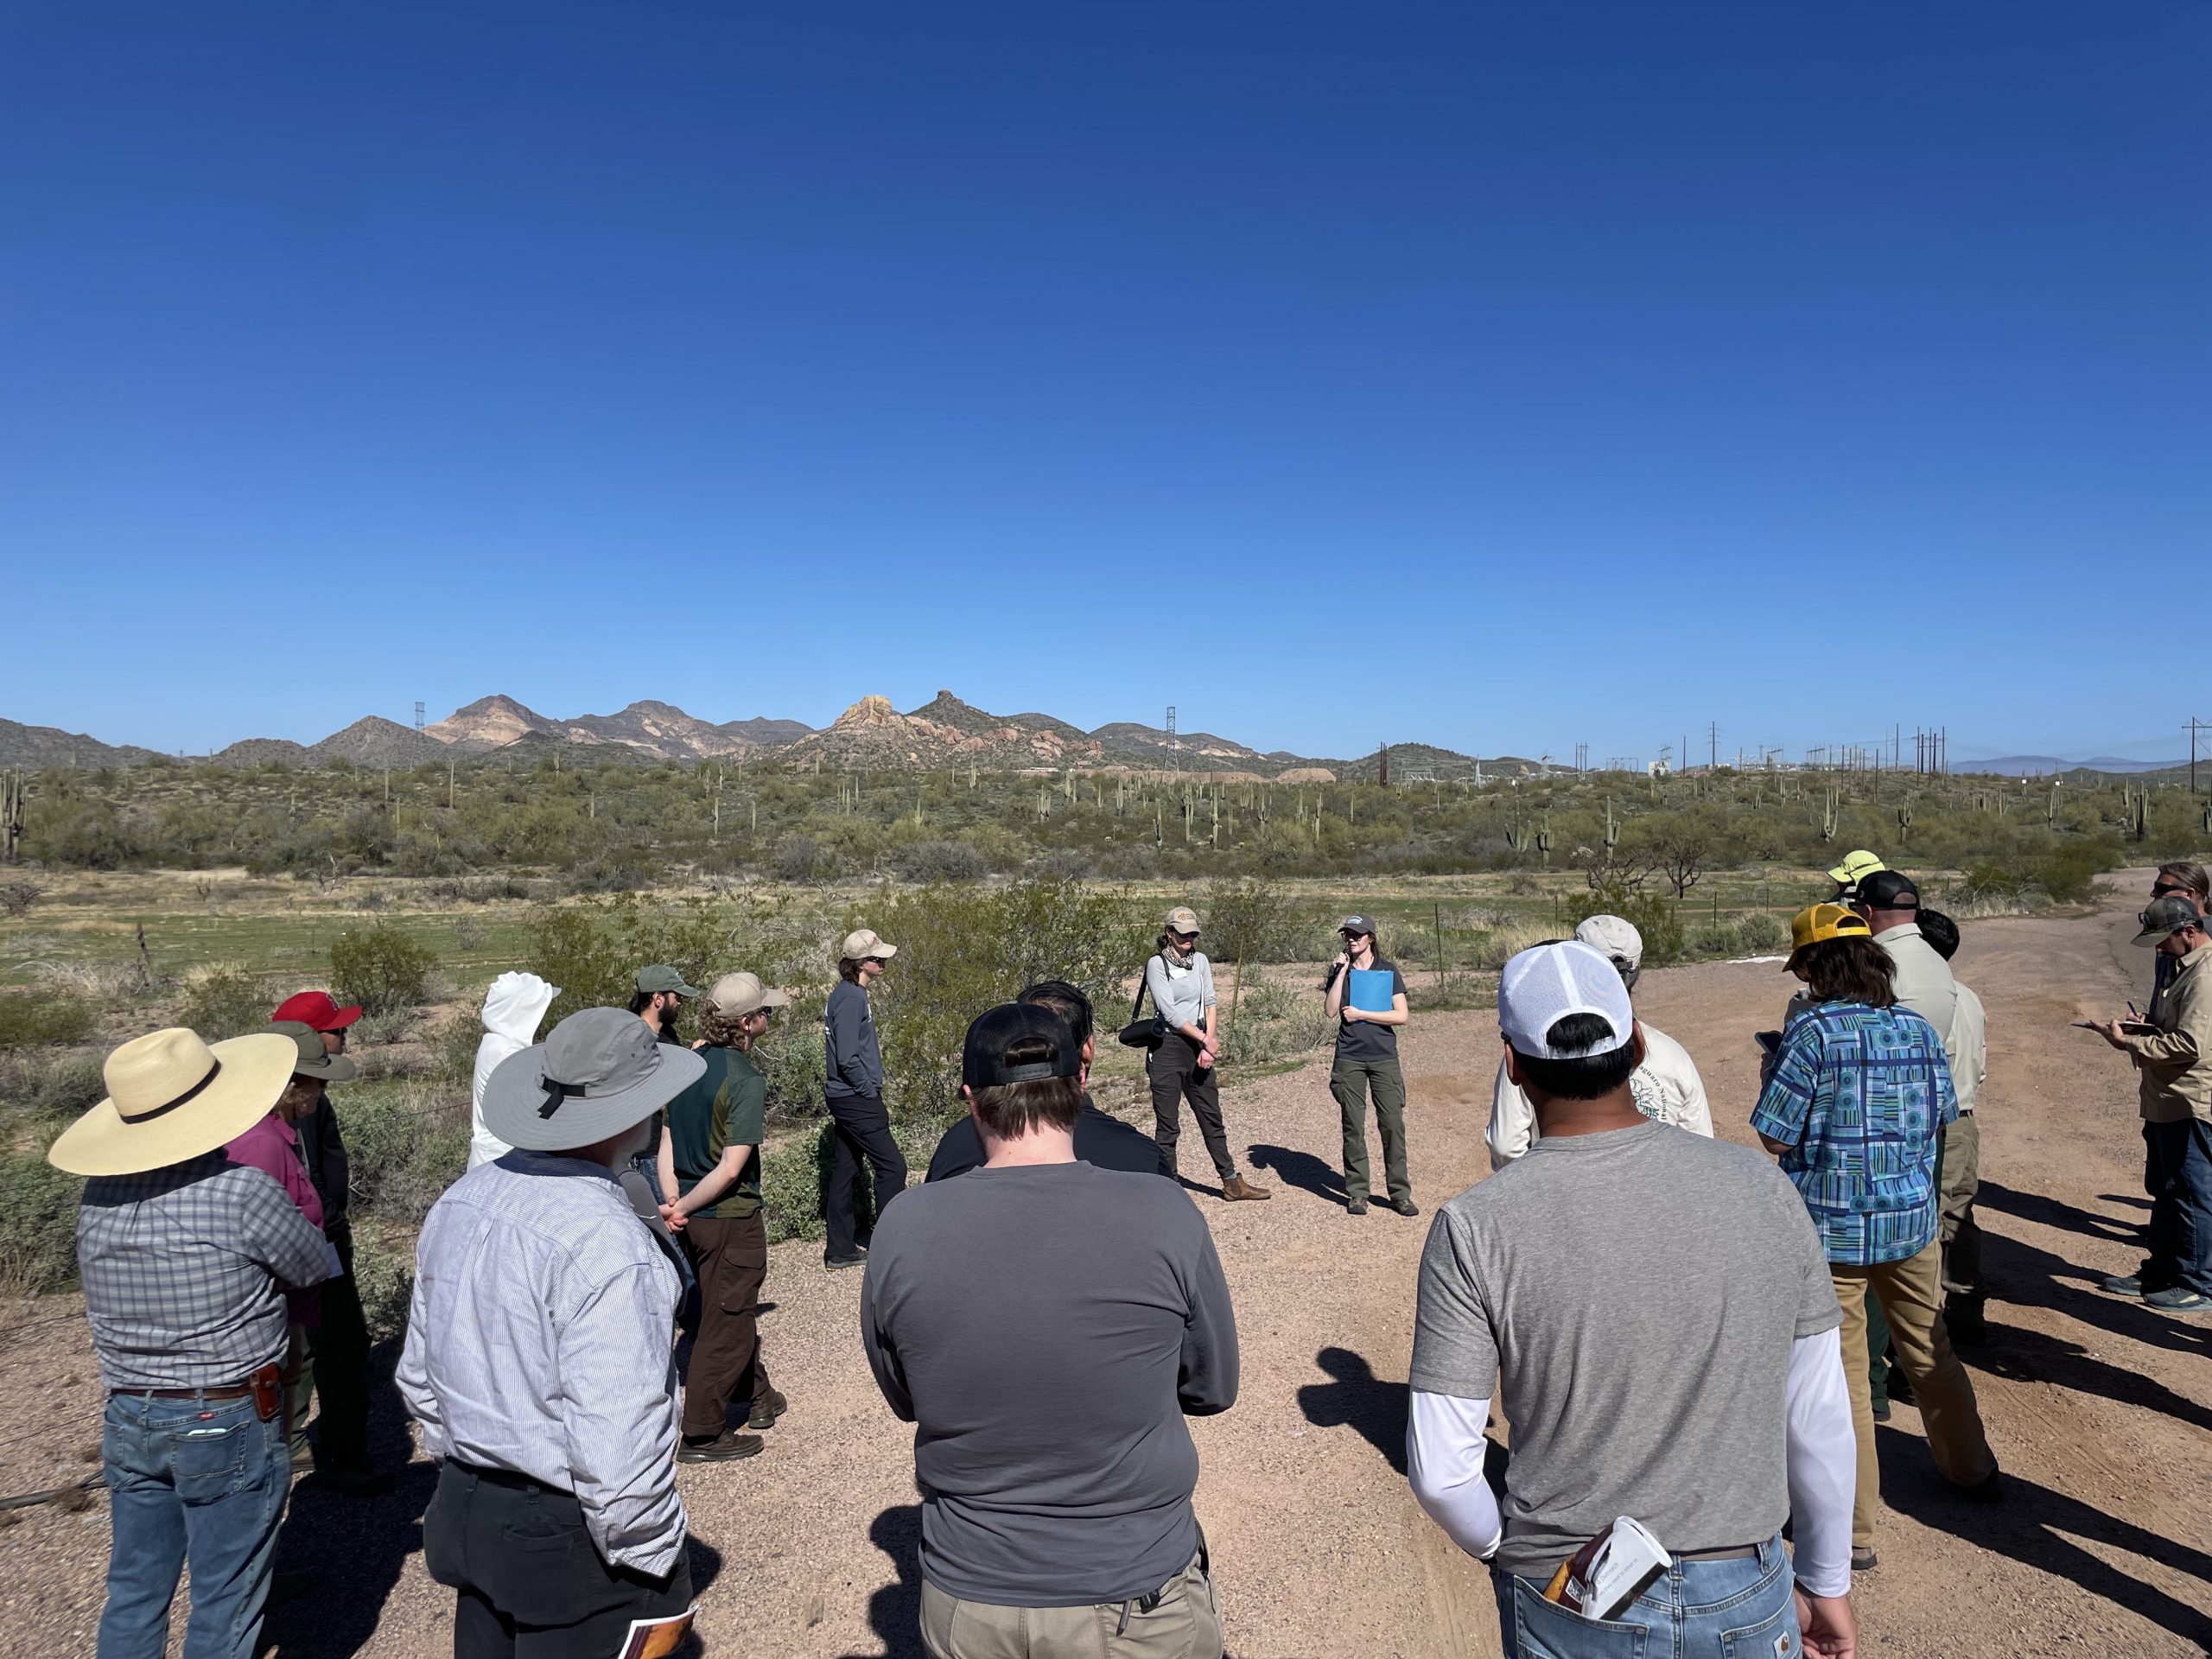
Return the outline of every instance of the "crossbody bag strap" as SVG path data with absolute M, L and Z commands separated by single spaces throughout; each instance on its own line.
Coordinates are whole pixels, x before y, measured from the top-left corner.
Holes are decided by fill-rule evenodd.
M 1137 1019 L 1148 988 L 1148 979 L 1144 972 L 1141 971 L 1139 988 L 1132 1007 L 1130 1022 L 1134 1023 Z

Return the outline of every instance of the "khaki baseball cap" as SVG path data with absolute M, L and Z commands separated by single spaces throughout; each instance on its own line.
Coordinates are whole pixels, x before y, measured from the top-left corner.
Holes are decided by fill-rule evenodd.
M 857 962 L 869 958 L 887 959 L 896 955 L 897 947 L 883 941 L 873 930 L 861 928 L 847 935 L 840 949 L 840 959 Z
M 782 990 L 765 986 L 758 976 L 746 970 L 721 976 L 707 994 L 707 1003 L 715 1013 L 734 1019 L 763 1008 L 772 1009 L 786 1007 L 791 1000 Z
M 1164 925 L 1167 931 L 1180 934 L 1194 934 L 1200 931 L 1200 921 L 1195 912 L 1186 906 L 1178 906 L 1170 910 L 1166 915 Z

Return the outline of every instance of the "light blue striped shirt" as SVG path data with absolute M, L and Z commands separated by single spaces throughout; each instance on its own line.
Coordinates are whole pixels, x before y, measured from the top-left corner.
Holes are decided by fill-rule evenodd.
M 605 1560 L 659 1577 L 674 1567 L 688 1524 L 673 1476 L 678 1422 L 672 1337 L 679 1287 L 676 1273 L 605 1166 L 519 1149 L 466 1173 L 434 1205 L 420 1235 L 409 1326 L 395 1381 L 431 1455 L 520 1473 L 577 1496 L 587 1529 Z

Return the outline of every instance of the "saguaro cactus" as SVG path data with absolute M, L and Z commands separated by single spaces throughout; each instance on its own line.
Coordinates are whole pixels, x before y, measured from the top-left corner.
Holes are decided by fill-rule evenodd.
M 1898 805 L 1894 815 L 1898 827 L 1900 846 L 1909 842 L 1910 831 L 1914 820 L 1914 809 L 1910 804 Z

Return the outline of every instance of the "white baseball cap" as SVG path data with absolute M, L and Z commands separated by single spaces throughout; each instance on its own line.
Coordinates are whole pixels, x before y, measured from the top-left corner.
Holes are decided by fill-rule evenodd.
M 884 941 L 872 930 L 862 928 L 849 933 L 843 941 L 840 950 L 841 959 L 858 962 L 871 958 L 887 960 L 896 954 L 898 947 Z
M 1573 937 L 1611 959 L 1624 961 L 1632 969 L 1640 966 L 1643 945 L 1639 931 L 1632 924 L 1619 916 L 1600 913 L 1587 918 L 1576 927 Z
M 1535 946 L 1514 956 L 1502 971 L 1498 996 L 1499 1026 L 1509 1044 L 1518 1052 L 1531 1058 L 1558 1059 L 1586 1058 L 1613 1052 L 1633 1039 L 1634 1016 L 1627 989 L 1611 960 L 1591 944 L 1576 940 Z M 1605 1021 L 1611 1033 L 1605 1040 L 1587 1048 L 1566 1050 L 1552 1047 L 1547 1033 L 1563 1018 L 1581 1014 L 1595 1014 Z

